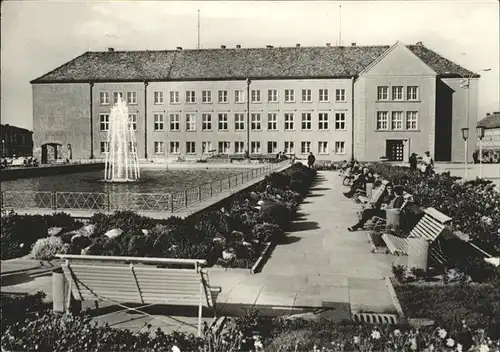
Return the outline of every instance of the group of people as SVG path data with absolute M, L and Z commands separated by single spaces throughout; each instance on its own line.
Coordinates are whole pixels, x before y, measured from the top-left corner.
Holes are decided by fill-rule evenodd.
M 426 150 L 424 157 L 420 158 L 418 156 L 416 153 L 412 153 L 409 159 L 410 167 L 410 169 L 415 170 L 417 170 L 418 166 L 418 162 L 421 158 L 420 163 L 420 170 L 423 174 L 427 176 L 431 176 L 434 172 L 434 161 L 432 157 L 430 156 L 430 152 Z
M 370 208 L 363 210 L 359 221 L 354 225 L 348 228 L 348 231 L 356 231 L 363 228 L 364 224 L 369 220 L 376 216 L 385 219 L 386 217 L 386 209 L 401 209 L 405 202 L 404 197 L 404 190 L 403 186 L 387 183 L 384 192 Z M 367 188 L 367 184 L 373 184 L 374 189 L 382 186 L 382 182 L 376 176 L 372 170 L 366 166 L 362 166 L 358 161 L 353 161 L 349 163 L 344 162 L 341 167 L 344 172 L 350 171 L 350 173 L 355 177 L 349 191 L 344 193 L 344 197 L 351 198 L 355 195 L 357 190 L 362 190 L 366 192 Z

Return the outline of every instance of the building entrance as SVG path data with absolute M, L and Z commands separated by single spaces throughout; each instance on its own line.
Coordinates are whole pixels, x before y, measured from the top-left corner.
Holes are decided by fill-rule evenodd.
M 404 140 L 386 140 L 386 156 L 389 161 L 403 161 L 404 155 Z

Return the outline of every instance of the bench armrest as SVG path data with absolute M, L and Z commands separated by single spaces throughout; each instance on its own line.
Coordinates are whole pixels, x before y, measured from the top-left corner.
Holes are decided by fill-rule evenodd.
M 211 286 L 210 289 L 211 292 L 216 293 L 221 293 L 222 291 L 222 287 L 220 286 Z

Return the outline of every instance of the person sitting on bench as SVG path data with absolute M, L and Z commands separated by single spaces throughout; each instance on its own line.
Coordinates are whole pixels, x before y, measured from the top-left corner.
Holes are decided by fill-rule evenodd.
M 357 189 L 366 189 L 366 184 L 369 183 L 373 183 L 375 179 L 371 171 L 366 167 L 365 167 L 359 177 L 353 181 L 353 183 L 349 192 L 344 193 L 344 194 L 347 198 L 351 198 L 355 193 Z
M 362 213 L 361 219 L 358 223 L 353 226 L 348 228 L 348 231 L 356 231 L 363 228 L 365 223 L 369 220 L 375 216 L 386 219 L 386 213 L 385 209 L 398 209 L 402 207 L 404 203 L 403 193 L 404 193 L 403 187 L 399 186 L 395 186 L 393 190 L 394 196 L 386 208 L 384 209 L 379 209 L 375 208 L 371 209 L 365 209 Z

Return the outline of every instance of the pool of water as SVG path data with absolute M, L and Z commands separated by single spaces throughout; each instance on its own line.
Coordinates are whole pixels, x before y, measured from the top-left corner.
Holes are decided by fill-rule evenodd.
M 126 192 L 137 193 L 172 193 L 196 186 L 225 179 L 249 171 L 244 169 L 195 169 L 181 170 L 178 169 L 174 170 L 141 170 L 141 179 L 135 183 L 120 183 L 114 184 L 102 182 L 104 170 L 98 171 L 21 179 L 16 180 L 2 181 L 1 186 L 2 191 L 34 191 L 67 192 L 99 192 L 122 193 Z

